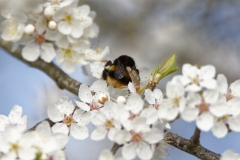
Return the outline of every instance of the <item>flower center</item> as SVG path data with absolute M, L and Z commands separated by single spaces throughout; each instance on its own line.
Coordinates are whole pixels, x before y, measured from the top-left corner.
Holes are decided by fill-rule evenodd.
M 176 98 L 172 99 L 172 103 L 176 106 L 179 106 L 180 100 L 182 98 L 178 97 L 174 97 Z
M 51 5 L 60 5 L 60 4 L 59 0 L 52 0 Z
M 228 115 L 226 115 L 221 117 L 220 116 L 219 121 L 223 121 L 223 122 L 227 121 L 228 117 Z
M 73 16 L 69 14 L 64 17 L 64 21 L 68 21 L 66 22 L 71 23 L 72 19 L 73 21 Z
M 115 127 L 114 126 L 111 120 L 107 120 L 105 124 L 105 127 L 108 129 L 113 128 L 111 127 Z
M 202 103 L 198 105 L 198 107 L 201 113 L 203 112 L 207 112 L 209 109 L 209 104 L 208 104 L 204 102 L 202 102 Z
M 74 121 L 74 120 L 71 115 L 70 116 L 66 116 L 63 121 L 67 126 L 70 126 Z
M 228 101 L 232 99 L 234 97 L 231 93 L 227 93 L 226 96 L 226 100 Z
M 18 26 L 18 23 L 14 21 L 8 21 L 7 24 L 8 36 L 11 36 L 9 37 L 16 35 Z
M 133 142 L 137 142 L 137 143 L 141 141 L 142 141 L 142 137 L 141 134 L 137 133 L 135 133 L 134 135 L 133 133 L 132 140 Z
M 65 56 L 72 57 L 73 55 L 73 51 L 70 49 L 64 49 L 63 52 Z
M 18 144 L 15 143 L 11 145 L 11 150 L 17 152 L 19 148 Z
M 200 81 L 198 77 L 194 77 L 192 80 L 192 83 L 199 85 L 200 83 Z
M 43 35 L 36 35 L 34 39 L 35 43 L 36 43 L 40 45 L 44 43 L 46 39 L 45 38 Z
M 91 102 L 93 103 L 89 104 L 91 112 L 93 110 L 99 110 L 99 109 L 95 102 Z

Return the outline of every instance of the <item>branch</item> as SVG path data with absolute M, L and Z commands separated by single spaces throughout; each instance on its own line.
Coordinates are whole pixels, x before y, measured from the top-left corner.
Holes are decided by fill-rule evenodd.
M 165 135 L 165 142 L 181 150 L 199 158 L 202 160 L 219 160 L 220 158 L 220 154 L 217 154 L 207 149 L 200 145 L 200 144 L 196 146 L 192 141 L 184 138 L 178 135 L 168 131 Z
M 17 50 L 16 52 L 11 52 L 11 46 L 9 43 L 5 43 L 2 41 L 0 41 L 0 45 L 5 51 L 27 64 L 40 70 L 41 70 L 51 77 L 57 84 L 61 89 L 65 89 L 71 92 L 76 95 L 78 95 L 78 90 L 81 83 L 71 78 L 55 65 L 52 63 L 47 63 L 41 60 L 40 59 L 34 62 L 29 62 L 23 59 L 21 55 L 21 50 Z M 169 144 L 181 150 L 199 158 L 203 160 L 218 160 L 220 159 L 220 155 L 213 152 L 201 146 L 200 144 L 196 146 L 195 141 L 194 143 L 190 140 L 184 138 L 180 136 L 169 131 L 168 131 L 165 136 L 165 141 Z M 115 153 L 120 146 L 119 146 L 114 145 L 111 152 Z M 34 130 L 39 123 L 37 124 L 28 130 Z
M 78 95 L 78 91 L 81 84 L 81 83 L 77 81 L 70 77 L 66 74 L 53 63 L 47 63 L 40 59 L 34 62 L 30 62 L 22 58 L 21 51 L 20 49 L 14 52 L 11 52 L 11 43 L 7 43 L 1 40 L 0 41 L 0 46 L 7 52 L 18 59 L 32 67 L 37 68 L 45 73 L 55 81 L 59 88 L 64 89 L 65 89 L 76 95 Z
M 25 132 L 25 133 L 29 131 L 34 131 L 39 124 L 44 121 L 47 121 L 49 124 L 51 128 L 55 123 L 53 122 L 48 118 L 36 124 L 32 127 L 30 128 L 26 131 Z

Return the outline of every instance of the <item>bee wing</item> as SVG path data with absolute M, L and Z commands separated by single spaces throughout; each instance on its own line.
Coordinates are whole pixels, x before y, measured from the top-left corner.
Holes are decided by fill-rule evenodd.
M 119 61 L 118 60 L 116 67 L 115 65 L 114 76 L 118 79 L 119 79 L 123 78 L 125 74 L 124 71 L 124 65 Z
M 141 80 L 141 84 L 144 84 L 142 85 L 147 84 L 151 74 L 152 68 L 142 67 L 140 67 L 139 70 L 139 76 Z

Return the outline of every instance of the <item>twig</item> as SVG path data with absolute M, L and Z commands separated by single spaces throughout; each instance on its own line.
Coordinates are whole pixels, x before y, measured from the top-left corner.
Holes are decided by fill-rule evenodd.
M 32 127 L 27 130 L 26 132 L 35 130 L 36 128 L 41 122 L 46 121 L 49 123 L 50 127 L 51 127 L 56 123 L 53 122 L 48 118 L 36 124 Z
M 11 52 L 11 46 L 10 44 L 6 44 L 2 41 L 0 41 L 0 46 L 10 54 L 27 64 L 40 70 L 41 70 L 51 77 L 57 84 L 61 89 L 65 89 L 71 92 L 76 95 L 78 94 L 78 90 L 81 83 L 71 78 L 55 65 L 52 63 L 47 63 L 41 60 L 38 60 L 34 62 L 29 62 L 23 59 L 21 55 L 21 51 L 19 49 L 15 52 Z M 200 145 L 196 146 L 191 140 L 188 140 L 180 136 L 169 131 L 168 130 L 165 137 L 165 141 L 169 144 L 181 150 L 199 158 L 203 160 L 218 160 L 220 159 L 220 155 L 213 152 L 205 148 Z M 115 153 L 120 146 L 114 145 L 112 149 L 112 153 L 116 154 Z M 29 129 L 29 130 L 33 130 L 36 128 L 37 124 L 36 125 Z
M 200 145 L 200 144 L 196 146 L 196 145 L 191 142 L 191 140 L 186 139 L 178 135 L 168 131 L 165 135 L 165 142 L 181 150 L 197 157 L 202 160 L 218 160 L 220 159 L 220 155 L 213 152 L 207 149 Z
M 201 131 L 196 127 L 193 135 L 190 139 L 190 141 L 191 141 L 193 145 L 198 146 L 200 143 L 200 137 Z
M 114 143 L 111 149 L 112 154 L 115 155 L 115 154 L 120 147 L 122 147 L 122 145 L 118 145 L 117 143 Z

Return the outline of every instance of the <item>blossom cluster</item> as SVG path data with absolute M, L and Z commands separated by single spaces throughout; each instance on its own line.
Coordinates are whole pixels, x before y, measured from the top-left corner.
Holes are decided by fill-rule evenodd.
M 28 61 L 36 61 L 39 57 L 44 61 L 50 63 L 55 57 L 57 63 L 60 64 L 63 70 L 68 73 L 72 73 L 75 69 L 75 65 L 84 65 L 91 64 L 91 68 L 97 65 L 103 67 L 104 63 L 102 62 L 109 51 L 108 47 L 103 48 L 91 48 L 90 39 L 98 36 L 99 30 L 98 26 L 93 22 L 96 15 L 95 11 L 91 11 L 89 6 L 87 5 L 78 6 L 78 0 L 41 0 L 35 1 L 25 0 L 17 2 L 13 0 L 2 1 L 4 7 L 1 12 L 1 13 L 4 18 L 0 25 L 0 31 L 2 40 L 13 42 L 13 46 L 12 50 L 16 50 L 18 47 L 22 47 L 22 57 Z
M 133 159 L 137 156 L 142 159 L 164 159 L 166 155 L 166 144 L 162 141 L 164 137 L 164 128 L 166 124 L 159 120 L 155 108 L 145 105 L 145 101 L 138 93 L 131 93 L 127 99 L 123 96 L 119 96 L 116 101 L 111 100 L 112 93 L 110 92 L 106 82 L 102 80 L 98 80 L 89 87 L 83 83 L 79 89 L 79 97 L 81 101 L 75 100 L 76 106 L 66 97 L 61 98 L 57 104 L 48 108 L 48 113 L 49 119 L 55 123 L 52 128 L 53 133 L 63 133 L 67 135 L 71 135 L 75 138 L 81 140 L 86 139 L 89 135 L 92 140 L 98 141 L 107 138 L 119 145 L 123 145 L 122 152 L 123 159 Z M 104 156 L 114 159 L 114 157 L 106 150 L 101 154 L 99 159 L 103 159 Z M 86 126 L 86 125 L 91 123 L 97 128 L 90 134 Z
M 4 115 L 0 115 L 0 160 L 13 160 L 20 159 L 24 160 L 41 159 L 52 159 L 65 160 L 65 154 L 62 150 L 68 142 L 68 136 L 64 134 L 59 133 L 55 134 L 52 133 L 49 123 L 46 121 L 41 122 L 34 130 L 30 130 L 24 133 L 27 125 L 27 116 L 22 116 L 22 107 L 15 105 L 11 111 L 8 117 Z
M 188 122 L 196 121 L 196 125 L 199 129 L 203 131 L 207 131 L 211 130 L 214 136 L 221 138 L 225 136 L 230 130 L 238 132 L 240 131 L 240 107 L 239 109 L 240 101 L 240 80 L 235 81 L 229 85 L 226 78 L 223 74 L 218 74 L 216 78 L 215 77 L 216 72 L 214 66 L 208 65 L 198 68 L 189 64 L 184 64 L 182 68 L 182 75 L 178 75 L 172 78 L 172 80 L 167 83 L 166 88 L 166 97 L 160 104 L 161 106 L 158 110 L 159 117 L 168 121 L 172 121 L 179 117 Z M 145 92 L 146 93 L 150 103 L 154 98 L 154 93 L 159 89 L 155 89 L 153 93 L 151 91 Z

